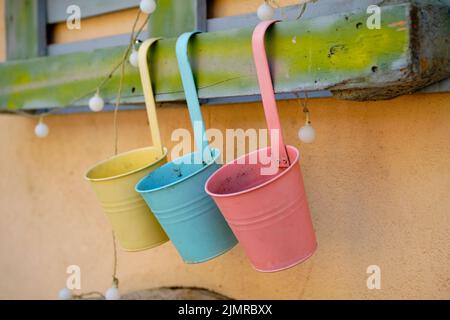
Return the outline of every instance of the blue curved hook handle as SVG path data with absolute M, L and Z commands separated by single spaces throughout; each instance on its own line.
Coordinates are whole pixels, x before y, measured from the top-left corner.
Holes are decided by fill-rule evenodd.
M 212 153 L 209 147 L 202 115 L 196 86 L 192 70 L 188 56 L 188 49 L 189 39 L 200 31 L 196 31 L 194 32 L 188 32 L 183 34 L 177 39 L 176 48 L 176 52 L 178 64 L 188 107 L 191 121 L 194 132 L 194 138 L 198 152 L 201 154 L 203 163 L 211 163 L 213 160 Z

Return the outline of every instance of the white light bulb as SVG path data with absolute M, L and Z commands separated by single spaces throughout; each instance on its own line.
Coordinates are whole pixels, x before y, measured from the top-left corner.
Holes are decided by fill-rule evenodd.
M 309 124 L 308 124 L 300 128 L 298 135 L 300 140 L 305 143 L 311 143 L 315 141 L 316 135 L 315 129 Z
M 146 14 L 151 14 L 155 11 L 156 7 L 156 4 L 154 0 L 141 0 L 140 5 L 140 10 Z
M 36 126 L 34 130 L 36 136 L 40 138 L 44 138 L 48 136 L 49 132 L 49 130 L 48 126 L 44 123 L 43 124 L 42 119 Z
M 89 107 L 91 111 L 96 112 L 102 111 L 104 107 L 104 101 L 101 96 L 97 93 L 89 100 Z
M 129 61 L 132 66 L 137 67 L 139 66 L 139 56 L 137 50 L 133 49 L 132 52 L 129 57 Z
M 73 298 L 73 294 L 71 290 L 67 288 L 64 288 L 60 290 L 58 296 L 60 300 L 71 300 Z
M 260 20 L 264 21 L 273 19 L 274 15 L 274 8 L 267 3 L 265 2 L 257 8 L 257 15 Z
M 105 294 L 105 299 L 108 300 L 120 300 L 121 298 L 121 296 L 118 288 L 116 287 L 112 287 L 108 289 Z

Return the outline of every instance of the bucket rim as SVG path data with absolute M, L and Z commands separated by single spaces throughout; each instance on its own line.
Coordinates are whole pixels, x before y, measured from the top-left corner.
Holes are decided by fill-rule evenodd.
M 290 145 L 286 145 L 285 147 L 295 151 L 296 153 L 294 161 L 291 161 L 290 166 L 283 171 L 279 174 L 261 184 L 254 187 L 243 190 L 238 192 L 223 194 L 219 194 L 212 192 L 208 190 L 208 186 L 215 177 L 220 171 L 224 171 L 228 167 L 234 164 L 239 160 L 247 157 L 253 154 L 266 150 L 273 148 L 271 147 L 262 148 L 246 154 L 224 165 L 211 175 L 208 179 L 205 184 L 205 192 L 210 196 L 214 198 L 228 198 L 238 196 L 252 192 L 262 188 L 272 183 L 277 180 L 286 175 L 293 170 L 294 166 L 297 165 L 300 157 L 300 153 L 299 149 L 294 146 Z
M 154 248 L 155 248 L 164 244 L 170 241 L 170 240 L 167 235 L 166 239 L 162 240 L 158 242 L 153 243 L 150 245 L 140 248 L 134 249 L 130 249 L 126 248 L 121 245 L 120 246 L 120 241 L 119 244 L 121 249 L 126 252 L 132 253 L 136 252 L 140 252 Z
M 262 273 L 275 273 L 293 268 L 299 265 L 307 260 L 313 256 L 316 252 L 318 248 L 318 244 L 315 240 L 315 244 L 313 249 L 306 255 L 300 259 L 293 263 L 281 268 L 271 269 L 259 269 L 255 266 L 252 263 L 251 265 L 253 268 L 255 270 Z
M 165 159 L 168 154 L 168 149 L 164 147 L 163 150 L 163 155 L 156 160 L 141 167 L 131 171 L 117 175 L 109 177 L 103 178 L 89 178 L 89 174 L 100 165 L 107 163 L 120 157 L 139 152 L 147 150 L 154 149 L 154 145 L 149 147 L 146 147 L 132 150 L 115 155 L 99 162 L 89 168 L 84 176 L 85 180 L 92 182 L 98 182 L 115 180 L 124 177 L 128 176 L 141 171 L 150 167 Z
M 165 164 L 157 169 L 156 170 L 140 180 L 135 187 L 135 191 L 142 194 L 147 194 L 152 193 L 163 190 L 181 183 L 199 174 L 204 171 L 210 167 L 214 164 L 219 164 L 215 161 L 217 161 L 221 155 L 220 149 L 214 148 L 210 148 L 215 154 L 213 161 L 203 166 L 201 169 L 194 172 L 187 176 L 168 184 L 163 185 L 159 187 L 146 190 L 140 189 L 139 186 L 145 180 L 149 178 L 151 174 L 159 170 L 163 170 L 163 168 L 170 165 L 174 163 L 174 160 Z M 189 156 L 194 155 L 200 151 L 196 151 L 185 155 L 176 159 L 181 159 Z

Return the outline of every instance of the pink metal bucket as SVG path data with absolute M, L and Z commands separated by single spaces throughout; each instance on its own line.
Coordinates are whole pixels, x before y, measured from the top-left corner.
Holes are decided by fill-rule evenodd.
M 214 200 L 235 234 L 255 269 L 262 272 L 274 272 L 284 270 L 304 261 L 313 254 L 317 246 L 299 163 L 299 152 L 294 146 L 286 146 L 283 141 L 272 82 L 264 44 L 265 32 L 275 21 L 264 21 L 257 26 L 253 34 L 253 52 L 267 123 L 271 133 L 271 147 L 252 152 L 225 165 L 213 174 L 208 180 L 205 187 L 206 191 Z M 274 170 L 268 174 L 269 166 Z

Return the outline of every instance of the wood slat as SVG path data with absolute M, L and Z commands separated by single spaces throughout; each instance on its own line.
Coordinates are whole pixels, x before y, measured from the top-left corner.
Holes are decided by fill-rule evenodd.
M 380 4 L 385 0 L 321 0 L 317 2 L 308 4 L 307 10 L 303 14 L 302 19 L 308 19 L 335 14 L 356 11 L 365 11 L 369 5 L 375 5 Z M 260 21 L 255 12 L 255 13 L 239 15 L 240 16 L 213 18 L 208 20 L 207 28 L 209 32 L 233 29 L 251 26 L 255 26 Z M 283 20 L 295 20 L 298 16 L 300 9 L 298 5 L 293 5 L 275 9 L 275 14 L 274 19 Z
M 196 30 L 202 31 L 206 31 L 206 21 L 207 17 L 206 6 L 206 0 L 158 0 L 158 8 L 150 18 L 147 32 L 142 33 L 139 38 L 143 40 L 149 37 L 153 37 L 157 36 L 164 37 L 174 37 L 184 32 Z M 131 34 L 121 34 L 112 36 L 69 43 L 61 44 L 51 44 L 48 48 L 48 53 L 50 56 L 70 53 L 91 51 L 96 49 L 105 48 L 127 44 Z
M 65 22 L 68 16 L 67 12 L 67 8 L 72 5 L 76 5 L 80 7 L 82 16 L 82 18 L 86 18 L 108 13 L 127 9 L 139 6 L 140 0 L 45 0 L 47 4 L 47 21 L 51 24 Z
M 99 49 L 104 48 L 108 48 L 118 46 L 125 46 L 129 41 L 131 34 L 121 34 L 117 35 L 87 40 L 67 43 L 61 44 L 52 44 L 48 46 L 48 55 L 51 56 L 67 54 L 71 53 L 88 52 Z M 138 38 L 141 40 L 145 39 L 147 35 L 142 35 Z

